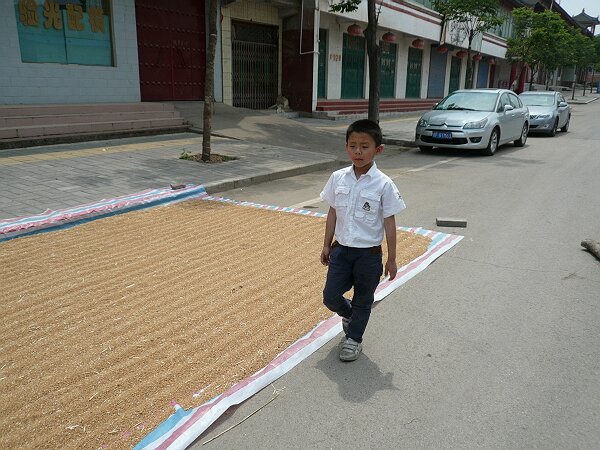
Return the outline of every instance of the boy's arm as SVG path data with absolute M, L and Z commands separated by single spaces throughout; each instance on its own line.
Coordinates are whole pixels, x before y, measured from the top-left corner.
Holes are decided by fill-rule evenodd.
M 326 266 L 328 265 L 329 261 L 329 255 L 331 248 L 332 243 L 335 230 L 336 218 L 336 210 L 332 207 L 330 207 L 327 215 L 325 232 L 323 249 L 321 253 L 321 263 Z
M 385 266 L 385 270 L 384 275 L 389 275 L 389 279 L 392 280 L 396 277 L 397 272 L 396 253 L 396 242 L 397 238 L 396 233 L 396 228 L 395 215 L 384 218 L 384 226 L 386 238 L 388 253 L 388 257 Z

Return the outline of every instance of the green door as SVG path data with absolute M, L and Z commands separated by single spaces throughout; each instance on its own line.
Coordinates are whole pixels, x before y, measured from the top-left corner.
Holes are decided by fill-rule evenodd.
M 381 98 L 392 98 L 394 97 L 396 58 L 396 54 L 397 48 L 396 44 L 380 41 L 380 94 Z
M 318 98 L 326 98 L 326 81 L 327 59 L 327 30 L 323 29 L 319 29 L 319 45 L 318 68 Z
M 420 98 L 422 65 L 422 59 L 423 53 L 421 49 L 410 47 L 408 54 L 407 82 L 406 87 L 406 98 Z
M 459 89 L 460 76 L 461 64 L 461 59 L 453 55 L 451 62 L 451 66 L 449 84 L 449 94 Z
M 342 64 L 342 76 L 341 97 L 350 99 L 359 98 L 363 98 L 364 94 L 365 60 L 365 41 L 364 37 L 358 36 L 351 36 L 345 33 L 343 39 Z

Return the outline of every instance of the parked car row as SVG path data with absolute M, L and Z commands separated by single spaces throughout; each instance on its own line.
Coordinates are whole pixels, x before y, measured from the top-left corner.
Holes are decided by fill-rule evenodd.
M 461 148 L 482 150 L 485 155 L 493 155 L 499 146 L 512 141 L 514 145 L 520 147 L 524 145 L 529 133 L 545 133 L 553 137 L 559 128 L 564 132 L 568 130 L 572 111 L 560 92 L 547 91 L 543 92 L 526 92 L 520 95 L 505 89 L 472 89 L 455 91 L 436 104 L 432 109 L 421 116 L 416 128 L 416 142 L 421 150 L 435 148 Z

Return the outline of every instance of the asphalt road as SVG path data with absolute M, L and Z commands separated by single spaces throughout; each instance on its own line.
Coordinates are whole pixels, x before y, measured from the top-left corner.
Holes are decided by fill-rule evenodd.
M 552 138 L 530 137 L 525 148 L 502 147 L 494 157 L 482 157 L 462 152 L 435 152 L 401 151 L 391 148 L 379 159 L 378 166 L 394 179 L 407 202 L 407 209 L 397 217 L 398 224 L 435 229 L 436 216 L 466 217 L 468 228 L 438 228 L 466 236 L 457 246 L 374 308 L 365 337 L 364 352 L 358 361 L 344 364 L 337 359 L 339 339 L 335 339 L 274 384 L 281 392 L 277 399 L 237 426 L 202 448 L 228 449 L 463 448 L 526 449 L 597 449 L 600 443 L 600 262 L 579 246 L 586 237 L 600 241 L 600 141 L 598 130 L 599 101 L 575 107 L 570 131 Z M 230 197 L 272 204 L 304 206 L 326 211 L 317 196 L 330 173 L 323 172 L 272 182 L 223 193 Z M 199 449 L 202 442 L 237 423 L 271 399 L 272 389 L 267 388 L 234 410 L 230 410 L 192 448 Z M 318 264 L 318 254 L 306 264 Z

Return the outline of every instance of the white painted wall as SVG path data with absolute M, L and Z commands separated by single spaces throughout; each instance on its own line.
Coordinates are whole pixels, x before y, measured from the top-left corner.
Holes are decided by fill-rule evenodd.
M 429 79 L 429 75 L 431 52 L 431 46 L 426 44 L 423 49 L 422 64 L 421 84 L 420 93 L 420 98 L 424 99 L 427 98 L 428 85 Z
M 112 9 L 114 67 L 76 65 L 72 64 L 38 63 L 22 63 L 17 28 L 17 20 L 13 1 L 3 0 L 0 4 L 0 77 L 0 104 L 30 104 L 140 102 L 140 88 L 138 64 L 138 54 L 134 0 L 113 0 Z
M 326 14 L 320 14 L 320 27 L 328 30 L 327 63 L 326 94 L 328 99 L 341 99 L 341 94 L 342 61 L 343 39 L 344 28 L 336 21 L 334 16 Z

